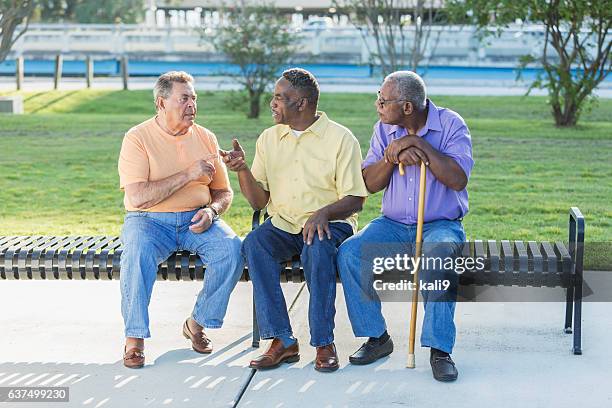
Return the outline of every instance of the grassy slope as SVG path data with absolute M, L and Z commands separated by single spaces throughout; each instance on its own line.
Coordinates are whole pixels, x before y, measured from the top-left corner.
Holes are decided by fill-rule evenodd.
M 469 238 L 567 240 L 567 212 L 570 206 L 579 206 L 587 218 L 587 239 L 591 242 L 612 242 L 610 223 L 612 216 L 612 126 L 612 100 L 601 100 L 598 106 L 584 116 L 580 126 L 574 129 L 558 129 L 553 126 L 544 97 L 435 97 L 434 102 L 459 112 L 467 121 L 472 133 L 476 165 L 469 185 L 471 213 L 464 221 Z M 61 91 L 24 94 L 27 116 L 0 116 L 0 191 L 0 234 L 117 234 L 120 229 L 122 213 L 122 197 L 117 188 L 116 161 L 123 133 L 132 126 L 152 115 L 152 97 L 150 91 Z M 247 120 L 241 113 L 228 109 L 228 94 L 204 92 L 200 95 L 199 122 L 215 132 L 222 145 L 229 148 L 232 137 L 238 137 L 251 158 L 256 138 L 262 129 L 272 124 L 267 114 L 257 120 Z M 321 106 L 331 117 L 352 129 L 366 153 L 373 123 L 376 119 L 372 95 L 352 94 L 328 94 L 322 96 Z M 227 219 L 239 234 L 245 234 L 249 229 L 251 209 L 238 192 Z M 589 251 L 587 266 L 612 268 L 612 256 L 602 251 Z M 377 215 L 380 203 L 380 193 L 370 198 L 360 219 L 361 226 Z M 233 174 L 231 180 L 235 190 L 239 190 Z

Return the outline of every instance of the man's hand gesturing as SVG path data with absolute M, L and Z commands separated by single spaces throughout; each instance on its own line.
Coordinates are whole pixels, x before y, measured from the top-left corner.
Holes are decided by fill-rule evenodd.
M 219 153 L 222 157 L 223 161 L 226 165 L 228 169 L 237 172 L 248 168 L 245 159 L 245 153 L 243 149 L 239 143 L 237 139 L 233 139 L 233 150 L 229 151 L 219 150 Z
M 210 155 L 213 157 L 206 157 L 202 159 L 197 160 L 190 165 L 187 171 L 189 176 L 190 180 L 196 180 L 204 176 L 206 176 L 212 179 L 216 171 L 214 166 L 211 161 L 213 159 L 217 156 L 215 155 Z

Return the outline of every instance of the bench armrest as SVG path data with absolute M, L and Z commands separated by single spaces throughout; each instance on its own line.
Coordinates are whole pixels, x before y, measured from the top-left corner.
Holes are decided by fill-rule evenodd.
M 583 271 L 584 243 L 585 233 L 585 222 L 584 217 L 578 207 L 570 207 L 568 249 L 574 265 L 574 272 L 580 279 Z
M 260 220 L 261 210 L 256 210 L 253 212 L 252 221 L 252 230 L 255 230 L 260 224 Z

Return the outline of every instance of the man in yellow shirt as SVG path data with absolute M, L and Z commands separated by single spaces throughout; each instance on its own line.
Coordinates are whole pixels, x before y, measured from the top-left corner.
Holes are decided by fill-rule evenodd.
M 211 353 L 212 345 L 202 328 L 218 328 L 222 325 L 229 297 L 244 267 L 240 254 L 241 239 L 218 217 L 230 207 L 233 196 L 225 166 L 218 158 L 218 145 L 215 135 L 205 128 L 196 124 L 197 98 L 193 85 L 193 79 L 188 73 L 172 71 L 159 76 L 154 89 L 154 98 L 157 115 L 129 130 L 123 140 L 118 166 L 121 189 L 125 191 L 124 204 L 127 211 L 121 237 L 123 248 L 120 279 L 122 299 L 121 308 L 125 326 L 124 366 L 137 369 L 144 365 L 144 338 L 150 337 L 148 307 L 159 264 L 178 249 L 196 252 L 207 267 L 203 287 L 198 296 L 192 314 L 183 325 L 183 335 L 191 341 L 193 350 L 202 353 Z
M 238 173 L 241 190 L 254 209 L 266 208 L 271 217 L 262 225 L 247 235 L 243 243 L 242 252 L 247 262 L 254 289 L 255 305 L 262 339 L 273 339 L 270 349 L 250 363 L 250 367 L 258 369 L 274 368 L 283 362 L 299 361 L 298 341 L 293 337 L 285 302 L 280 285 L 280 262 L 300 254 L 310 294 L 309 310 L 310 344 L 317 349 L 315 367 L 317 371 L 335 371 L 339 366 L 333 335 L 335 311 L 337 247 L 357 230 L 357 212 L 361 210 L 367 191 L 361 175 L 361 153 L 358 141 L 348 129 L 328 119 L 325 113 L 317 111 L 319 92 L 318 83 L 312 74 L 302 69 L 295 68 L 285 71 L 276 83 L 270 107 L 276 125 L 264 131 L 257 140 L 256 151 L 251 171 L 246 164 L 244 152 L 235 139 L 233 152 L 221 152 L 228 168 Z

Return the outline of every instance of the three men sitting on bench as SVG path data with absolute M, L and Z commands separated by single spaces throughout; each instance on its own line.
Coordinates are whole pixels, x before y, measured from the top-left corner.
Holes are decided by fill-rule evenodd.
M 273 339 L 267 352 L 250 362 L 251 368 L 264 369 L 299 360 L 299 347 L 292 331 L 280 283 L 280 263 L 299 254 L 310 294 L 309 315 L 311 345 L 317 348 L 315 370 L 335 371 L 339 366 L 333 335 L 337 268 L 341 277 L 349 315 L 355 336 L 370 338 L 349 359 L 352 364 L 368 364 L 394 351 L 382 314 L 380 300 L 372 287 L 372 276 L 362 272 L 362 263 L 367 262 L 362 245 L 393 243 L 414 243 L 420 161 L 428 165 L 424 241 L 436 243 L 426 256 L 457 257 L 466 238 L 461 222 L 468 210 L 467 182 L 473 165 L 470 134 L 462 118 L 451 110 L 436 107 L 427 97 L 423 80 L 415 73 L 403 70 L 387 76 L 375 102 L 380 119 L 375 125 L 368 155 L 362 164 L 359 143 L 350 131 L 316 110 L 320 87 L 310 72 L 296 68 L 285 71 L 276 83 L 270 107 L 276 125 L 264 131 L 258 138 L 252 168 L 248 169 L 243 148 L 234 139 L 232 151 L 219 151 L 225 165 L 214 156 L 218 148 L 214 134 L 195 124 L 195 95 L 191 77 L 184 73 L 169 73 L 161 76 L 156 87 L 157 116 L 130 130 L 124 140 L 119 167 L 128 211 L 122 237 L 125 248 L 122 258 L 122 309 L 126 326 L 126 366 L 143 366 L 142 338 L 149 337 L 147 307 L 158 263 L 178 248 L 197 252 L 207 266 L 205 286 L 183 330 L 197 352 L 211 352 L 211 347 L 202 327 L 220 327 L 229 296 L 246 261 L 253 284 L 256 311 L 262 339 Z M 458 374 L 450 355 L 455 341 L 454 313 L 457 278 L 453 270 L 423 269 L 422 281 L 450 279 L 453 287 L 444 293 L 423 293 L 425 310 L 421 345 L 431 348 L 431 365 L 435 379 L 452 382 Z M 240 255 L 240 240 L 217 216 L 228 208 L 232 195 L 224 165 L 238 174 L 241 190 L 254 209 L 266 208 L 271 217 L 244 239 Z M 385 189 L 381 215 L 357 234 L 356 213 L 360 211 L 367 195 Z M 164 94 L 157 91 L 163 77 L 187 79 L 171 80 Z M 397 164 L 405 165 L 406 175 L 400 177 Z

